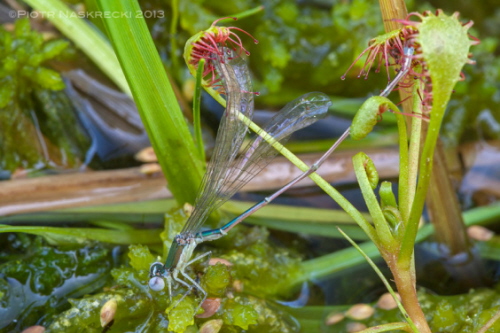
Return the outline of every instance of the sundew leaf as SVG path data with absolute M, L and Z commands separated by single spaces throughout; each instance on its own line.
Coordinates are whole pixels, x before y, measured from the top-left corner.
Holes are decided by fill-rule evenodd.
M 448 16 L 441 11 L 438 11 L 437 15 L 430 13 L 422 19 L 422 23 L 417 26 L 419 31 L 418 40 L 421 46 L 423 55 L 428 67 L 433 86 L 433 104 L 432 113 L 433 118 L 437 112 L 442 113 L 448 102 L 455 85 L 460 78 L 460 73 L 464 65 L 469 61 L 468 56 L 470 47 L 472 43 L 468 35 L 468 30 L 470 26 L 461 24 L 458 19 L 458 13 Z

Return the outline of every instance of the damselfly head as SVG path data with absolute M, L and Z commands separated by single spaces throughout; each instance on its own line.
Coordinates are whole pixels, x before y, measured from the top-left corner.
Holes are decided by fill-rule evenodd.
M 165 285 L 164 277 L 167 274 L 165 266 L 160 262 L 154 262 L 150 267 L 150 275 L 149 286 L 152 290 L 156 291 L 160 291 L 164 289 Z

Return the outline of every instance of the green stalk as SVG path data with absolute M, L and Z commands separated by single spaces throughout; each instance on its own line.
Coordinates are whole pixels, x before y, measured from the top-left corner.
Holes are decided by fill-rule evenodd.
M 395 241 L 391 231 L 382 211 L 378 202 L 367 174 L 367 165 L 371 164 L 374 169 L 373 163 L 365 153 L 361 152 L 353 156 L 353 161 L 354 169 L 364 200 L 373 219 L 373 222 L 375 226 L 376 238 L 369 237 L 374 241 L 377 246 L 385 251 L 390 251 L 390 249 L 394 249 Z M 371 172 L 377 171 L 373 169 Z M 377 176 L 377 184 L 378 182 L 378 174 Z M 370 224 L 370 229 L 373 229 Z M 366 163 L 368 159 L 370 162 Z M 361 224 L 360 227 L 364 228 Z
M 161 230 L 157 229 L 137 230 L 139 229 L 124 230 L 93 228 L 78 228 L 56 227 L 34 226 L 20 226 L 0 225 L 0 233 L 13 232 L 19 232 L 42 236 L 48 241 L 53 244 L 61 245 L 68 244 L 81 244 L 92 240 L 114 244 L 122 244 L 126 245 L 131 244 L 157 244 L 162 243 L 159 235 Z
M 405 200 L 405 205 L 400 208 L 404 223 L 407 223 L 412 205 L 414 200 L 417 183 L 418 168 L 420 149 L 421 134 L 422 120 L 421 116 L 423 115 L 421 102 L 419 97 L 419 92 L 421 92 L 423 83 L 417 81 L 414 86 L 413 99 L 413 112 L 416 116 L 412 118 L 411 123 L 410 146 L 408 160 L 409 168 L 408 170 L 409 174 L 405 185 L 408 189 L 407 196 Z
M 400 113 L 398 107 L 392 104 L 391 108 L 396 107 L 395 112 L 397 119 L 400 157 L 399 158 L 400 161 L 399 166 L 399 180 L 398 185 L 399 207 L 400 211 L 409 211 L 409 189 L 406 185 L 410 176 L 409 175 L 409 161 L 408 138 L 406 122 L 405 116 Z M 401 213 L 404 222 L 406 222 L 405 216 Z
M 309 281 L 327 276 L 333 276 L 340 273 L 349 268 L 355 267 L 365 262 L 365 259 L 359 255 L 358 251 L 354 248 L 350 247 L 324 256 L 302 262 L 300 273 L 287 280 L 284 284 L 284 289 L 297 285 L 305 281 Z M 380 256 L 379 250 L 373 242 L 365 242 L 358 246 L 371 258 L 374 259 Z
M 258 13 L 264 10 L 265 7 L 262 5 L 260 5 L 256 7 L 233 15 L 230 15 L 230 17 L 234 17 L 239 20 L 240 19 L 248 17 Z
M 421 46 L 422 52 L 427 65 L 432 84 L 432 105 L 430 121 L 420 161 L 418 184 L 408 223 L 401 246 L 401 251 L 398 260 L 403 269 L 410 267 L 414 241 L 417 233 L 418 225 L 425 201 L 431 177 L 434 153 L 443 117 L 454 87 L 459 79 L 461 70 L 468 60 L 469 51 L 471 44 L 467 32 L 468 27 L 462 25 L 455 16 L 448 16 L 439 10 L 436 15 L 429 13 L 422 19 L 422 23 L 418 27 L 419 31 L 418 40 Z
M 419 333 L 419 332 L 412 320 L 399 300 L 399 299 L 395 292 L 383 274 L 380 270 L 365 252 L 346 234 L 339 228 L 338 228 L 341 233 L 357 251 L 361 254 L 376 273 L 379 277 L 383 283 L 386 288 L 392 296 L 396 303 L 401 313 L 407 321 L 407 323 L 397 323 L 387 324 L 384 329 L 380 330 L 371 330 L 375 328 L 369 328 L 363 331 L 370 332 L 384 332 L 389 330 L 389 326 L 392 330 L 393 326 L 390 325 L 404 324 L 401 329 L 407 330 L 409 332 Z
M 144 20 L 133 15 L 119 15 L 119 18 L 103 18 L 104 23 L 126 77 L 132 90 L 133 96 L 150 139 L 170 188 L 179 204 L 187 202 L 193 203 L 203 174 L 203 167 L 173 91 Z M 127 13 L 136 13 L 141 11 L 137 1 L 115 0 L 98 0 L 99 9 L 104 12 Z

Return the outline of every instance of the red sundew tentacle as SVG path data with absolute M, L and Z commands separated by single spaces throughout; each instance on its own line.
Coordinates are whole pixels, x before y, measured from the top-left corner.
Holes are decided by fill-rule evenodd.
M 240 48 L 244 50 L 247 50 L 244 47 L 242 42 L 239 36 L 236 34 L 232 32 L 231 31 L 228 35 L 227 39 L 231 41 L 235 44 Z M 232 37 L 236 38 L 236 42 L 233 38 Z
M 403 54 L 404 52 L 404 47 L 401 38 L 396 38 L 390 41 L 389 42 L 390 47 L 395 49 L 399 51 L 400 54 Z M 391 46 L 390 42 L 394 43 Z
M 250 55 L 250 52 L 244 48 L 242 44 L 240 39 L 239 43 L 231 38 L 226 39 L 231 42 L 237 46 L 236 48 L 232 48 L 237 52 L 238 56 L 243 52 L 247 55 Z M 238 39 L 240 38 L 237 35 Z
M 412 96 L 413 89 L 413 85 L 409 85 L 411 86 L 402 86 L 395 89 L 393 90 L 402 91 L 406 93 L 410 96 Z
M 411 96 L 408 96 L 402 100 L 401 100 L 397 103 L 396 104 L 397 106 L 401 105 L 406 101 L 409 99 L 410 99 L 414 96 L 409 95 Z
M 422 114 L 411 113 L 397 112 L 398 113 L 402 115 L 408 116 L 411 117 L 418 118 L 426 122 L 428 122 L 430 121 L 430 117 L 426 115 Z M 395 113 L 394 111 L 393 113 Z
M 422 14 L 418 12 L 411 12 L 407 15 L 406 20 L 410 20 L 411 17 L 415 16 L 422 20 L 426 17 L 425 16 L 429 15 L 429 12 L 431 11 L 426 11 Z M 414 22 L 413 20 L 412 22 Z
M 405 78 L 401 80 L 398 84 L 398 87 L 403 88 L 409 88 L 413 87 L 414 83 L 414 79 L 408 76 L 405 77 Z
M 377 44 L 370 52 L 363 68 L 363 71 L 366 73 L 365 78 L 366 80 L 368 76 L 370 71 L 370 70 L 374 63 L 381 49 L 383 49 L 381 44 Z M 384 56 L 383 52 L 381 55 L 380 62 Z
M 195 43 L 193 43 L 194 48 L 202 46 L 205 48 L 216 50 L 217 46 L 217 44 L 214 39 L 212 35 L 213 34 L 207 34 L 197 42 Z
M 366 52 L 371 51 L 371 48 L 367 48 L 359 55 L 349 67 L 346 71 L 341 77 L 342 80 L 345 80 L 347 74 L 351 69 L 357 62 Z M 361 72 L 358 76 L 358 79 L 361 75 Z
M 203 77 L 207 86 L 211 86 L 220 91 L 223 89 L 221 85 L 216 85 L 220 80 L 216 71 L 214 64 L 215 61 L 221 61 L 224 55 L 221 47 L 226 46 L 235 50 L 239 56 L 244 51 L 247 55 L 251 54 L 245 48 L 241 39 L 234 31 L 240 31 L 252 38 L 255 43 L 258 43 L 258 40 L 254 38 L 251 34 L 239 28 L 233 27 L 216 27 L 217 23 L 224 19 L 231 18 L 235 20 L 238 18 L 232 17 L 225 17 L 214 21 L 212 24 L 210 29 L 201 33 L 197 41 L 192 44 L 193 46 L 189 55 L 188 63 L 197 68 L 198 64 L 201 59 L 206 59 L 205 66 L 203 70 Z
M 195 59 L 197 63 L 198 62 L 203 58 L 204 59 L 210 59 L 210 54 L 213 54 L 204 50 L 194 49 L 193 49 L 191 53 L 191 59 Z
M 359 76 L 358 77 L 364 74 L 366 80 L 368 77 L 369 73 L 374 61 L 375 61 L 377 54 L 378 51 L 374 52 L 370 52 L 366 61 Z
M 475 23 L 471 20 L 467 22 L 462 24 L 462 26 L 467 27 L 465 28 L 470 29 L 474 24 Z
M 194 52 L 195 51 L 197 51 L 203 53 L 203 52 L 207 54 L 207 56 L 211 54 L 216 54 L 219 52 L 217 48 L 215 46 L 205 43 L 200 43 L 193 47 Z
M 211 33 L 207 33 L 204 38 L 202 38 L 198 44 L 204 46 L 210 50 L 210 52 L 215 53 L 219 55 L 222 55 L 221 51 L 218 48 L 217 38 Z
M 471 40 L 471 44 L 472 46 L 480 44 L 480 40 L 476 37 L 469 34 L 468 33 L 469 38 L 473 39 Z
M 421 24 L 421 22 L 413 21 L 409 19 L 410 14 L 407 18 L 408 19 L 395 19 L 394 21 L 399 23 L 405 26 L 410 27 L 416 27 Z
M 390 82 L 389 62 L 389 57 L 388 55 L 390 54 L 389 51 L 390 44 L 389 41 L 386 41 L 386 42 L 384 45 L 385 63 L 387 76 L 388 82 Z
M 375 73 L 379 73 L 383 62 L 384 58 L 381 54 L 380 56 L 378 56 L 374 58 L 374 63 L 377 59 L 378 57 L 377 66 L 375 70 Z
M 427 74 L 422 72 L 423 73 L 416 72 L 412 72 L 412 75 L 417 78 L 426 78 L 427 76 Z
M 227 29 L 235 30 L 239 31 L 245 34 L 251 38 L 252 38 L 255 44 L 258 44 L 259 42 L 254 36 L 244 30 L 237 27 L 231 27 Z
M 217 28 L 217 32 L 214 36 L 214 40 L 217 44 L 218 43 L 225 45 L 226 41 L 229 35 L 229 28 Z
M 412 57 L 413 60 L 420 61 L 423 59 L 424 59 L 424 55 L 420 52 L 418 53 L 416 52 Z

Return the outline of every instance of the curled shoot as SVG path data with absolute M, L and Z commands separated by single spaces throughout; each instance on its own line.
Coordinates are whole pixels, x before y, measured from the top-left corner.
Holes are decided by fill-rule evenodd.
M 356 177 L 360 186 L 363 197 L 366 203 L 371 216 L 372 216 L 379 242 L 375 242 L 380 249 L 381 245 L 385 249 L 394 247 L 394 238 L 383 213 L 378 203 L 378 201 L 375 195 L 374 190 L 378 184 L 379 179 L 378 174 L 372 160 L 363 152 L 358 152 L 353 158 L 354 169 Z
M 389 110 L 393 111 L 395 113 L 400 113 L 398 107 L 387 98 L 380 96 L 373 96 L 364 102 L 356 114 L 352 122 L 350 129 L 350 134 L 353 139 L 360 140 L 364 138 L 372 131 L 375 126 L 382 118 L 383 113 Z

